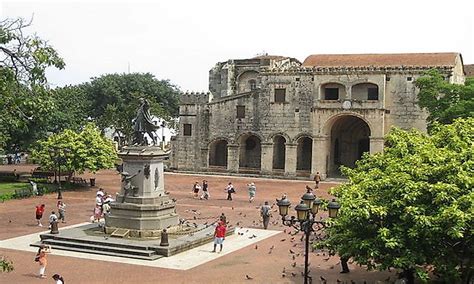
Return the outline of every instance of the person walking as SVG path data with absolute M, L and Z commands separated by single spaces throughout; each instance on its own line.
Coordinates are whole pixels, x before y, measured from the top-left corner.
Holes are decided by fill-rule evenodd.
M 248 187 L 249 201 L 251 204 L 256 194 L 256 187 L 254 183 L 252 182 L 247 185 Z
M 55 279 L 55 284 L 63 284 L 65 283 L 63 278 L 62 276 L 58 274 L 54 274 L 52 277 L 54 281 Z
M 225 222 L 219 221 L 215 230 L 214 237 L 214 248 L 212 252 L 216 252 L 216 249 L 217 245 L 220 245 L 220 251 L 218 252 L 222 252 L 223 246 L 223 241 L 225 240 L 226 230 Z
M 208 200 L 210 196 L 208 187 L 208 183 L 207 180 L 203 180 L 202 185 L 202 189 L 203 193 L 200 199 L 204 199 Z
M 235 193 L 235 190 L 232 184 L 232 182 L 229 182 L 225 189 L 227 193 L 227 200 L 233 201 L 232 200 L 232 194 Z
M 62 223 L 66 223 L 65 218 L 66 204 L 59 200 L 57 204 L 58 211 L 59 217 L 58 219 L 61 220 Z
M 261 207 L 260 212 L 261 215 L 263 219 L 263 224 L 264 228 L 265 230 L 266 228 L 267 230 L 271 215 L 271 208 L 268 201 L 265 201 L 263 206 Z
M 45 274 L 45 270 L 47 265 L 47 259 L 46 254 L 51 252 L 51 247 L 48 245 L 41 244 L 39 248 L 36 256 L 35 259 L 39 264 L 40 265 L 39 276 L 41 278 L 46 278 Z
M 348 263 L 349 257 L 345 256 L 341 256 L 340 259 L 341 267 L 342 269 L 340 273 L 349 273 L 350 271 L 349 266 L 348 268 Z
M 45 204 L 41 204 L 36 206 L 36 215 L 37 225 L 40 227 L 42 227 L 41 220 L 43 216 L 45 209 Z
M 193 186 L 193 188 L 194 198 L 198 198 L 199 191 L 201 190 L 201 186 L 200 186 L 199 182 L 196 181 Z
M 319 172 L 316 172 L 316 173 L 313 179 L 315 182 L 315 188 L 317 189 L 319 188 L 319 184 L 321 180 L 321 176 Z

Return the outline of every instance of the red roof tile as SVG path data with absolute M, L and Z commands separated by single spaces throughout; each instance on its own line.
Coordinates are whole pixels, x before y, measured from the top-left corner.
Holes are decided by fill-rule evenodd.
M 458 55 L 458 53 L 405 53 L 401 54 L 331 54 L 311 55 L 306 58 L 303 63 L 303 66 L 328 67 L 351 67 L 372 66 L 376 67 L 405 66 L 454 66 Z

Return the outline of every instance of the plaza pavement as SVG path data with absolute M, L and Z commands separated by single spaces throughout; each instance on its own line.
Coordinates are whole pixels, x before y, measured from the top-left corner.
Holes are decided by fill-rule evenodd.
M 288 234 L 289 228 L 283 227 L 275 205 L 269 231 L 262 230 L 258 206 L 267 200 L 272 203 L 285 192 L 295 206 L 299 201 L 306 184 L 312 185 L 311 181 L 277 180 L 239 177 L 191 175 L 165 173 L 165 188 L 173 198 L 177 198 L 177 211 L 181 218 L 189 218 L 202 223 L 215 220 L 223 212 L 232 226 L 246 228 L 235 231 L 256 234 L 256 238 L 249 239 L 247 235 L 235 235 L 227 238 L 224 244 L 224 251 L 220 254 L 210 252 L 213 244 L 207 244 L 185 253 L 151 262 L 77 253 L 57 250 L 48 256 L 47 280 L 37 278 L 38 264 L 33 261 L 35 253 L 34 249 L 26 246 L 29 241 L 35 239 L 45 229 L 36 226 L 34 216 L 35 205 L 46 203 L 46 217 L 51 210 L 55 210 L 56 194 L 19 200 L 13 200 L 0 203 L 0 255 L 4 255 L 14 262 L 15 269 L 12 273 L 0 273 L 0 283 L 53 283 L 49 276 L 58 273 L 64 276 L 66 283 L 249 283 L 302 283 L 303 260 L 303 243 L 299 240 L 301 233 L 293 237 Z M 314 283 L 322 283 L 320 277 L 327 279 L 327 283 L 365 283 L 391 283 L 395 276 L 393 272 L 368 272 L 354 263 L 349 265 L 352 271 L 348 274 L 339 274 L 340 269 L 338 257 L 329 257 L 323 252 L 310 253 L 310 268 Z M 64 201 L 67 205 L 67 226 L 83 223 L 91 217 L 96 188 L 100 186 L 113 195 L 120 187 L 120 177 L 115 171 L 105 170 L 94 175 L 97 179 L 97 187 L 71 192 L 63 192 Z M 211 200 L 193 199 L 191 192 L 193 182 L 207 179 L 210 186 Z M 253 203 L 248 203 L 246 186 L 251 180 L 257 184 L 257 195 Z M 237 190 L 233 201 L 226 201 L 225 185 L 231 180 Z M 326 191 L 336 184 L 322 183 L 321 188 L 316 191 L 317 195 L 326 199 L 330 197 Z M 0 170 L 30 171 L 33 167 L 28 165 L 14 166 L 0 166 Z M 82 177 L 89 178 L 92 174 L 86 174 Z M 247 281 L 246 274 L 253 278 Z M 290 248 L 295 254 L 289 253 Z

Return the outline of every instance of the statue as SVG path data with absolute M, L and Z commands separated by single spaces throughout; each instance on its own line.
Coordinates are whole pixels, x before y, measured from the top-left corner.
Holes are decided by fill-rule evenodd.
M 133 178 L 141 172 L 141 170 L 137 170 L 139 171 L 133 175 L 131 175 L 127 172 L 123 171 L 122 173 L 121 171 L 122 178 L 122 182 L 124 190 L 124 196 L 123 194 L 122 204 L 125 200 L 126 196 L 130 193 L 135 197 L 137 196 L 138 187 L 133 185 L 132 186 L 131 179 Z
M 151 117 L 149 110 L 150 106 L 148 100 L 144 99 L 145 98 L 140 98 L 141 104 L 137 112 L 137 117 L 135 118 L 133 128 L 134 128 L 133 137 L 133 145 L 148 145 L 148 142 L 145 136 L 146 132 L 152 140 L 153 145 L 157 145 L 156 137 L 153 132 L 160 128 L 154 124 Z

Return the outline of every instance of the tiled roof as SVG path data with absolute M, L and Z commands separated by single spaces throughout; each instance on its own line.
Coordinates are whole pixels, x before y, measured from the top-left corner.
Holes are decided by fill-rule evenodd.
M 311 55 L 306 58 L 303 63 L 303 66 L 328 67 L 354 67 L 369 66 L 380 67 L 405 66 L 454 66 L 456 62 L 456 57 L 460 54 L 456 53 L 405 53 L 401 54 L 331 54 Z
M 468 77 L 474 77 L 474 64 L 470 64 L 468 65 L 464 65 L 464 70 L 467 78 Z

